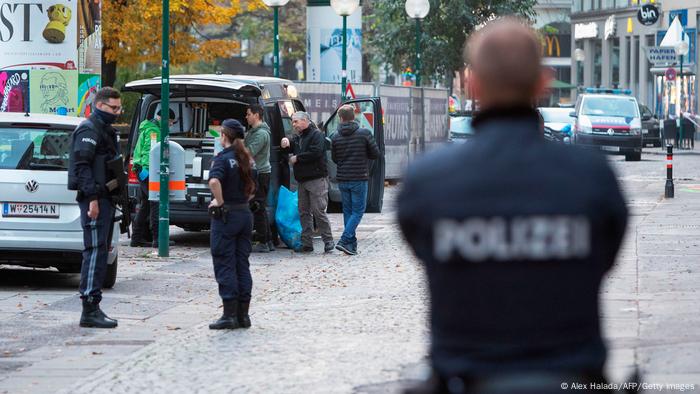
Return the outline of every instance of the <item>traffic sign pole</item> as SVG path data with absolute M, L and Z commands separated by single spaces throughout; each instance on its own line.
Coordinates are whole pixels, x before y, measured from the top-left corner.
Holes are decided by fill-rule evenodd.
M 159 191 L 160 195 L 158 233 L 158 254 L 162 257 L 169 257 L 169 139 L 168 135 L 169 131 L 169 35 L 169 0 L 162 0 L 162 7 L 163 12 L 162 25 L 162 67 L 161 100 L 161 109 L 160 158 L 160 187 Z

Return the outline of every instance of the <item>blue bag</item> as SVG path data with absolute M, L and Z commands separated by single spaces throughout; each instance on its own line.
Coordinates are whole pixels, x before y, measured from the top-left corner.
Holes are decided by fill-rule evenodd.
M 277 202 L 275 220 L 278 233 L 281 239 L 288 247 L 297 251 L 301 249 L 301 235 L 302 229 L 298 209 L 298 201 L 297 192 L 292 192 L 284 186 L 280 186 Z

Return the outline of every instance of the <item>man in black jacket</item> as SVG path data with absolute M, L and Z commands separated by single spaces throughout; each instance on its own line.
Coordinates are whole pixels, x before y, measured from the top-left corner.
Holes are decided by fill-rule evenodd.
M 451 147 L 429 155 L 409 168 L 398 201 L 398 218 L 403 233 L 419 259 L 425 264 L 431 298 L 431 361 L 434 373 L 430 392 L 470 392 L 475 387 L 493 387 L 519 374 L 533 381 L 550 382 L 546 387 L 530 392 L 559 393 L 561 382 L 601 383 L 606 351 L 600 329 L 598 294 L 603 276 L 613 265 L 625 231 L 627 219 L 626 205 L 615 176 L 604 157 L 600 153 L 544 142 L 537 114 L 530 104 L 546 90 L 549 81 L 541 66 L 541 43 L 535 32 L 519 20 L 507 18 L 491 22 L 474 34 L 468 46 L 472 82 L 481 108 L 472 121 L 476 136 L 467 144 Z M 518 392 L 495 389 L 489 392 Z
M 381 153 L 372 134 L 368 129 L 362 128 L 355 122 L 354 105 L 344 105 L 337 111 L 341 122 L 336 133 L 332 136 L 332 159 L 337 165 L 337 179 L 341 193 L 344 224 L 344 231 L 335 248 L 349 255 L 357 255 L 357 248 L 356 230 L 365 211 L 368 190 L 369 168 L 369 161 L 380 157 Z
M 298 183 L 298 198 L 300 219 L 302 227 L 302 234 L 301 238 L 302 246 L 301 251 L 305 253 L 313 252 L 313 221 L 315 220 L 324 243 L 324 250 L 327 254 L 334 249 L 334 243 L 330 225 L 326 212 L 328 201 L 328 183 L 325 152 L 325 139 L 323 135 L 316 127 L 311 124 L 308 113 L 300 111 L 293 114 L 292 119 L 292 125 L 297 134 L 291 141 L 287 138 L 283 138 L 280 145 L 283 153 L 293 154 L 289 159 L 289 163 L 293 164 L 294 176 Z
M 79 125 L 73 133 L 70 157 L 69 188 L 78 191 L 76 199 L 80 209 L 81 223 L 84 235 L 84 246 L 80 285 L 80 291 L 83 307 L 80 322 L 81 327 L 112 328 L 117 327 L 117 321 L 106 316 L 99 307 L 102 297 L 102 288 L 107 268 L 108 251 L 111 240 L 109 236 L 113 227 L 114 209 L 109 190 L 114 186 L 108 184 L 110 180 L 107 163 L 119 155 L 119 147 L 116 130 L 111 126 L 122 112 L 120 96 L 118 91 L 109 87 L 104 87 L 98 91 L 95 97 L 93 114 Z

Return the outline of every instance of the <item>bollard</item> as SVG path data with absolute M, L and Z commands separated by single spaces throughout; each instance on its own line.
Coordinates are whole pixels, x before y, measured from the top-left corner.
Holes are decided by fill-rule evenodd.
M 673 163 L 672 165 L 673 157 L 673 146 L 669 143 L 667 146 L 667 177 L 665 187 L 665 198 L 674 198 L 673 170 Z

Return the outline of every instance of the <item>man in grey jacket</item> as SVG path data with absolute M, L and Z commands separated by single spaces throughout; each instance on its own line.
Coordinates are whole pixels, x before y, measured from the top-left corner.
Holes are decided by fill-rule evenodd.
M 254 215 L 254 219 L 255 243 L 252 251 L 262 253 L 270 252 L 274 246 L 272 245 L 266 207 L 267 197 L 269 189 L 271 173 L 270 156 L 270 147 L 271 133 L 268 125 L 263 121 L 264 109 L 260 104 L 253 104 L 248 107 L 246 114 L 246 120 L 250 128 L 245 136 L 244 143 L 246 147 L 254 158 L 258 174 L 257 179 L 258 188 L 256 189 L 255 200 L 258 204 L 258 208 Z

